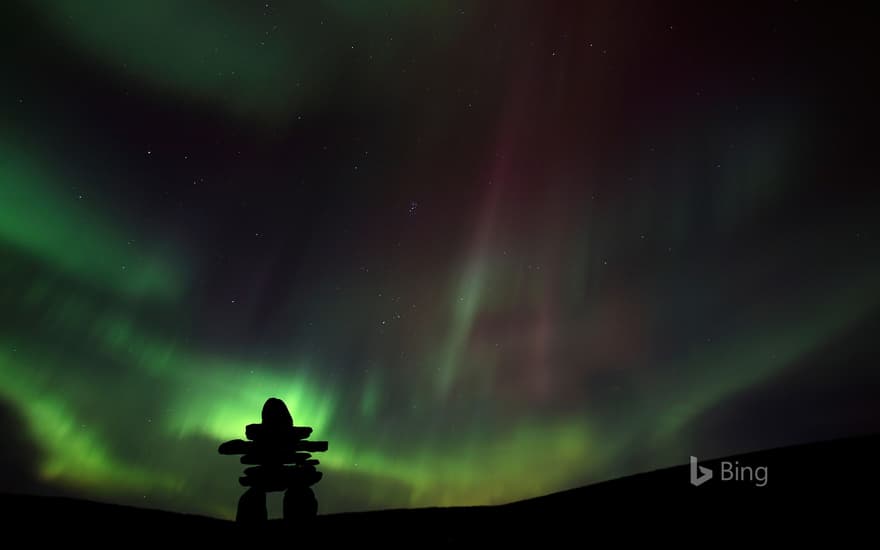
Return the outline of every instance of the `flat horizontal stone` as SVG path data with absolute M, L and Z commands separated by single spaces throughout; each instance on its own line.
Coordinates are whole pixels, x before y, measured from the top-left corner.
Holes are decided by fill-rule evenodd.
M 289 454 L 300 452 L 325 452 L 328 448 L 328 442 L 324 441 L 303 441 L 279 442 L 275 444 L 265 443 L 261 441 L 246 441 L 238 439 L 225 442 L 219 446 L 218 450 L 220 454 L 226 455 L 249 454 L 264 454 L 268 455 Z
M 276 491 L 285 490 L 292 487 L 306 487 L 314 484 L 322 479 L 323 474 L 312 467 L 300 467 L 294 466 L 272 467 L 259 466 L 245 469 L 245 476 L 240 477 L 239 481 L 242 486 L 251 487 L 265 491 Z
M 290 465 L 272 466 L 258 465 L 245 468 L 244 475 L 248 476 L 269 478 L 283 476 L 293 476 L 306 471 L 316 471 L 314 467 L 309 465 L 299 466 L 301 465 Z
M 276 465 L 287 464 L 301 464 L 312 456 L 308 453 L 289 452 L 287 453 L 271 453 L 255 452 L 241 456 L 240 463 L 248 465 L 257 465 L 272 464 Z
M 225 455 L 245 454 L 254 451 L 254 442 L 241 440 L 240 438 L 235 440 L 227 441 L 220 445 L 219 449 L 219 453 Z
M 294 426 L 272 427 L 268 428 L 262 424 L 248 424 L 245 429 L 245 433 L 248 440 L 259 440 L 271 433 L 271 437 L 275 437 L 280 436 L 297 440 L 306 438 L 310 436 L 313 430 L 311 427 L 301 426 Z
M 329 445 L 327 441 L 299 441 L 296 446 L 296 451 L 315 452 L 326 452 Z

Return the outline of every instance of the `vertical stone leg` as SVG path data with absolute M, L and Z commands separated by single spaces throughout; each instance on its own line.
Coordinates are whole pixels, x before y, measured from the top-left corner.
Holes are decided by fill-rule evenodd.
M 283 515 L 285 520 L 294 520 L 312 517 L 317 515 L 318 503 L 312 489 L 307 487 L 293 487 L 288 489 L 285 493 L 283 501 Z
M 268 513 L 265 492 L 253 488 L 249 488 L 240 498 L 237 511 L 236 521 L 240 523 L 251 523 L 264 522 L 268 520 Z

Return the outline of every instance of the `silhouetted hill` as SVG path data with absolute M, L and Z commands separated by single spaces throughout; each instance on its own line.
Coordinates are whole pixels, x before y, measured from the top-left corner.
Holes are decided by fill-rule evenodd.
M 644 473 L 504 505 L 494 506 L 406 509 L 322 515 L 305 525 L 291 526 L 275 519 L 258 531 L 247 531 L 232 522 L 199 516 L 91 502 L 66 498 L 0 494 L 2 525 L 7 526 L 46 525 L 45 529 L 24 528 L 30 544 L 63 538 L 80 542 L 112 541 L 116 533 L 126 533 L 134 542 L 183 542 L 189 540 L 220 545 L 240 545 L 239 537 L 254 541 L 265 539 L 292 542 L 304 538 L 310 541 L 415 544 L 413 532 L 420 537 L 418 544 L 483 540 L 513 540 L 582 537 L 589 531 L 609 534 L 610 528 L 628 524 L 637 531 L 652 522 L 671 520 L 687 523 L 697 520 L 734 521 L 772 517 L 804 518 L 875 511 L 880 480 L 876 466 L 880 460 L 880 434 L 776 449 L 702 461 L 698 465 L 711 469 L 714 477 L 697 488 L 691 485 L 689 464 Z M 753 481 L 722 479 L 721 467 L 724 462 L 730 463 L 727 476 L 753 468 Z M 754 468 L 766 467 L 766 484 L 759 486 Z

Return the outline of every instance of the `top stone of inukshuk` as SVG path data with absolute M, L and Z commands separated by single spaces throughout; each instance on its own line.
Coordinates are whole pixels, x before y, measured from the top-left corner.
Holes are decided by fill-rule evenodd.
M 246 425 L 245 432 L 248 441 L 239 439 L 228 441 L 220 445 L 219 452 L 225 455 L 242 455 L 240 463 L 255 466 L 245 469 L 244 476 L 239 479 L 241 485 L 266 492 L 287 490 L 292 487 L 309 487 L 322 479 L 322 473 L 315 470 L 320 461 L 310 458 L 312 452 L 325 452 L 328 448 L 328 441 L 306 441 L 312 432 L 312 427 L 294 426 L 292 418 L 284 402 L 276 398 L 269 398 L 263 406 L 261 424 Z

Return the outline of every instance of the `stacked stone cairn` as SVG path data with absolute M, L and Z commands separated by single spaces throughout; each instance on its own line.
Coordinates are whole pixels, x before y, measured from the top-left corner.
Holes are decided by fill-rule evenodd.
M 313 430 L 309 427 L 294 426 L 292 417 L 283 401 L 276 398 L 269 398 L 262 408 L 262 423 L 247 425 L 244 432 L 248 441 L 239 439 L 228 441 L 220 445 L 219 452 L 224 455 L 242 455 L 241 464 L 250 465 L 239 480 L 241 485 L 248 488 L 239 500 L 236 521 L 243 523 L 255 523 L 267 521 L 268 515 L 265 495 L 269 492 L 285 491 L 283 502 L 283 516 L 286 521 L 311 517 L 317 515 L 317 501 L 311 486 L 321 480 L 323 474 L 315 469 L 320 461 L 311 458 L 311 453 L 327 451 L 328 441 L 307 441 Z

